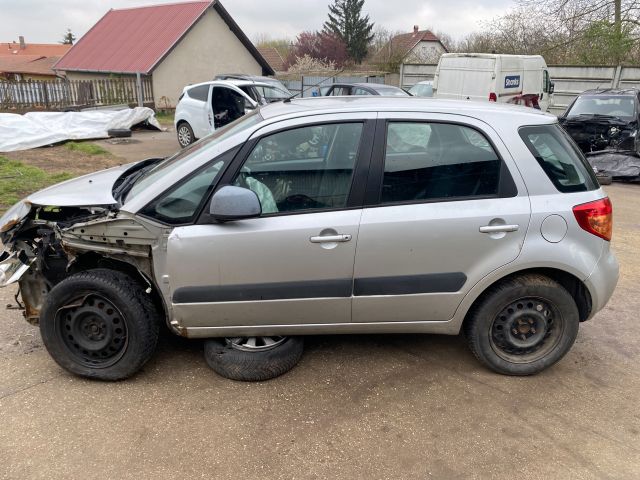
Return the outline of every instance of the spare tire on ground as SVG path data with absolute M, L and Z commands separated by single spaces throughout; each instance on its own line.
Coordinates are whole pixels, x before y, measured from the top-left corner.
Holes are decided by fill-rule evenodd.
M 109 129 L 107 133 L 110 137 L 123 138 L 131 137 L 132 133 L 130 129 Z
M 208 365 L 221 376 L 234 380 L 245 381 L 264 381 L 281 375 L 292 369 L 299 361 L 303 352 L 303 337 L 294 337 L 268 336 L 264 337 L 242 337 L 209 339 L 205 343 L 205 358 Z

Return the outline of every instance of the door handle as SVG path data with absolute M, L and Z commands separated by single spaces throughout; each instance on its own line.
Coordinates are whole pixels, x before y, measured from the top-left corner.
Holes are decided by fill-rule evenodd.
M 483 226 L 479 228 L 480 233 L 493 233 L 510 232 L 514 232 L 519 229 L 519 225 L 486 225 L 488 226 Z
M 348 234 L 340 234 L 336 235 L 314 236 L 310 237 L 310 243 L 339 243 L 351 241 L 352 235 Z

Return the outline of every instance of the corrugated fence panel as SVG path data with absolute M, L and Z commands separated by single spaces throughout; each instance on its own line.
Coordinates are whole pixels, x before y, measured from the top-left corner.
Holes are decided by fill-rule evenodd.
M 552 66 L 548 67 L 550 76 L 555 85 L 555 90 L 553 96 L 553 101 L 549 111 L 557 115 L 562 114 L 577 95 L 587 90 L 601 88 L 611 88 L 615 85 L 616 73 L 617 68 L 614 66 Z
M 433 81 L 435 74 L 437 64 L 403 64 L 401 67 L 401 76 L 400 83 L 402 88 L 407 89 L 422 81 Z

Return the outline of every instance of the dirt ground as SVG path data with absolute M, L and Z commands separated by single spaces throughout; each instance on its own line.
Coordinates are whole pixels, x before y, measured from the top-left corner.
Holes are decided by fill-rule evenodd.
M 488 372 L 477 363 L 460 337 L 418 335 L 330 336 L 308 338 L 302 362 L 288 374 L 265 383 L 240 383 L 222 379 L 205 365 L 201 343 L 165 335 L 155 356 L 140 374 L 125 382 L 103 383 L 76 378 L 57 367 L 42 345 L 38 330 L 24 322 L 17 310 L 0 311 L 0 479 L 244 478 L 249 479 L 449 479 L 453 478 L 500 479 L 640 479 L 640 375 L 640 328 L 637 315 L 640 310 L 640 185 L 614 185 L 605 188 L 614 202 L 615 224 L 613 245 L 621 265 L 621 280 L 610 304 L 592 320 L 582 325 L 576 344 L 561 362 L 540 375 L 526 378 L 505 377 Z M 14 288 L 0 290 L 0 305 L 13 303 Z
M 79 151 L 70 150 L 64 144 L 22 151 L 2 153 L 5 157 L 38 167 L 50 173 L 67 172 L 74 175 L 80 175 L 152 157 L 164 157 L 172 154 L 179 150 L 179 145 L 172 127 L 168 127 L 162 132 L 146 130 L 135 131 L 131 138 L 119 139 L 95 140 L 89 142 L 101 146 L 110 153 L 106 154 L 89 155 Z

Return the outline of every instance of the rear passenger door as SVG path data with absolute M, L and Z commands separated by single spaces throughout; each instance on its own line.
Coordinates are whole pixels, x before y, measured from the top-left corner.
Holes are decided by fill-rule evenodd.
M 514 260 L 520 254 L 530 217 L 530 206 L 524 185 L 507 150 L 495 132 L 487 124 L 457 115 L 422 114 L 406 114 L 381 114 L 376 131 L 376 141 L 358 241 L 354 272 L 353 322 L 379 322 L 444 321 L 450 319 L 468 290 L 491 271 Z

